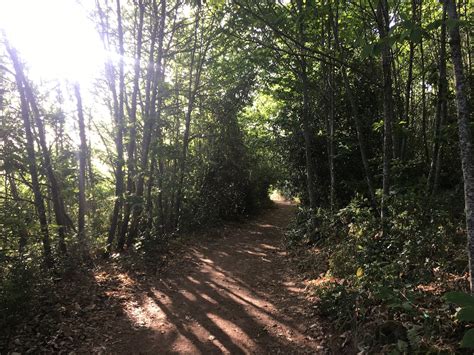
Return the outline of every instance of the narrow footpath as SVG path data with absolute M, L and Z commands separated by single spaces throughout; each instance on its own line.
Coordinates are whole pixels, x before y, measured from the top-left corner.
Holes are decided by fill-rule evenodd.
M 220 353 L 241 354 L 248 353 L 257 354 L 323 353 L 327 351 L 323 345 L 321 324 L 313 324 L 311 305 L 305 301 L 304 286 L 293 276 L 282 242 L 284 230 L 295 211 L 295 207 L 287 202 L 277 201 L 276 206 L 257 218 L 242 224 L 233 223 L 217 230 L 216 234 L 198 238 L 174 257 L 175 263 L 169 266 L 165 274 L 154 280 L 149 280 L 147 292 L 136 302 L 129 303 L 126 312 L 129 318 L 139 326 L 139 330 L 133 329 L 120 335 L 121 340 L 107 351 L 126 353 L 143 353 L 216 354 Z
M 36 309 L 35 317 L 20 327 L 10 340 L 9 353 L 120 354 L 308 354 L 329 353 L 329 332 L 318 319 L 312 304 L 308 300 L 304 290 L 305 286 L 285 250 L 283 242 L 284 231 L 296 211 L 296 207 L 288 202 L 275 201 L 275 206 L 257 217 L 240 223 L 229 223 L 186 238 L 166 254 L 158 254 L 167 259 L 164 267 L 160 266 L 164 260 L 151 261 L 155 269 L 125 267 L 126 259 L 98 264 L 88 272 L 77 272 L 59 281 L 52 294 L 46 294 L 41 306 Z

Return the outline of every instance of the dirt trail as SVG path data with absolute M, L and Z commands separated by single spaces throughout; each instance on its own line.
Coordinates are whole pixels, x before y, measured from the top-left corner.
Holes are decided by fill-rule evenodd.
M 315 338 L 322 333 L 319 324 L 312 324 L 305 298 L 303 292 L 304 285 L 294 281 L 282 243 L 283 228 L 287 226 L 295 207 L 285 202 L 276 202 L 276 208 L 269 210 L 260 217 L 241 224 L 231 224 L 217 230 L 217 234 L 202 237 L 188 244 L 165 273 L 153 280 L 148 279 L 146 288 L 139 299 L 127 303 L 125 312 L 129 319 L 137 325 L 122 331 L 117 337 L 118 341 L 105 351 L 116 353 L 148 353 L 161 354 L 166 353 L 193 354 L 230 353 L 234 354 L 251 353 L 321 353 L 325 350 Z

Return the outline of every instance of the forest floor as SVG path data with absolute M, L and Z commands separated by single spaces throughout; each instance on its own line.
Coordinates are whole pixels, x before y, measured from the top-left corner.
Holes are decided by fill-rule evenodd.
M 283 244 L 284 231 L 296 209 L 292 203 L 276 200 L 274 207 L 263 212 L 260 216 L 238 223 L 230 223 L 195 235 L 171 247 L 166 257 L 166 265 L 152 271 L 127 271 L 117 263 L 98 264 L 88 275 L 84 274 L 66 282 L 61 282 L 52 309 L 39 310 L 35 320 L 25 325 L 10 341 L 10 351 L 24 352 L 53 351 L 68 353 L 140 353 L 160 354 L 164 353 L 195 354 L 227 353 L 238 354 L 245 353 L 260 354 L 331 353 L 331 338 L 329 329 L 317 317 L 311 301 L 305 293 L 305 283 L 294 269 Z M 49 332 L 47 337 L 42 333 Z

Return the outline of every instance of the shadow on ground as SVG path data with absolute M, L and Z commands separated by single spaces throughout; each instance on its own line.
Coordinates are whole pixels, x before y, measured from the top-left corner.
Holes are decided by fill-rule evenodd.
M 163 273 L 126 272 L 110 265 L 83 277 L 89 280 L 64 291 L 55 312 L 49 312 L 39 320 L 39 328 L 52 323 L 50 334 L 34 344 L 35 351 L 74 349 L 78 353 L 161 353 L 197 354 L 230 353 L 234 354 L 253 353 L 325 353 L 322 325 L 316 322 L 310 306 L 305 300 L 302 286 L 291 273 L 282 244 L 283 229 L 288 223 L 296 208 L 290 203 L 279 201 L 276 206 L 257 218 L 243 223 L 232 223 L 193 238 L 174 256 Z M 32 348 L 20 333 L 16 338 L 12 338 L 11 350 L 23 350 Z

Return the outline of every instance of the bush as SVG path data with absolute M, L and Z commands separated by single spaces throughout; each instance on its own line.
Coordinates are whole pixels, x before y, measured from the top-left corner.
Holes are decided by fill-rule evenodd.
M 20 262 L 20 260 L 11 260 L 9 268 L 5 270 L 4 274 L 0 280 L 0 329 L 4 330 L 0 336 L 0 345 L 5 341 L 6 343 L 9 334 L 20 320 L 26 315 L 31 308 L 35 293 L 35 281 L 38 271 L 31 266 L 31 263 Z
M 287 245 L 291 250 L 315 242 L 328 256 L 328 268 L 324 278 L 331 282 L 315 282 L 310 286 L 318 300 L 317 305 L 320 313 L 330 318 L 340 331 L 351 330 L 359 347 L 384 352 L 396 351 L 403 352 L 423 349 L 430 351 L 443 349 L 443 346 L 452 346 L 454 334 L 458 331 L 458 325 L 453 322 L 453 309 L 442 301 L 441 294 L 448 289 L 465 287 L 465 279 L 460 277 L 467 264 L 465 249 L 465 237 L 459 231 L 463 221 L 459 215 L 452 215 L 425 202 L 414 193 L 407 192 L 403 195 L 392 197 L 389 206 L 388 232 L 384 235 L 381 230 L 379 217 L 367 206 L 367 202 L 358 196 L 332 217 L 327 211 L 301 209 L 287 234 Z M 378 334 L 374 341 L 365 336 L 369 334 Z

